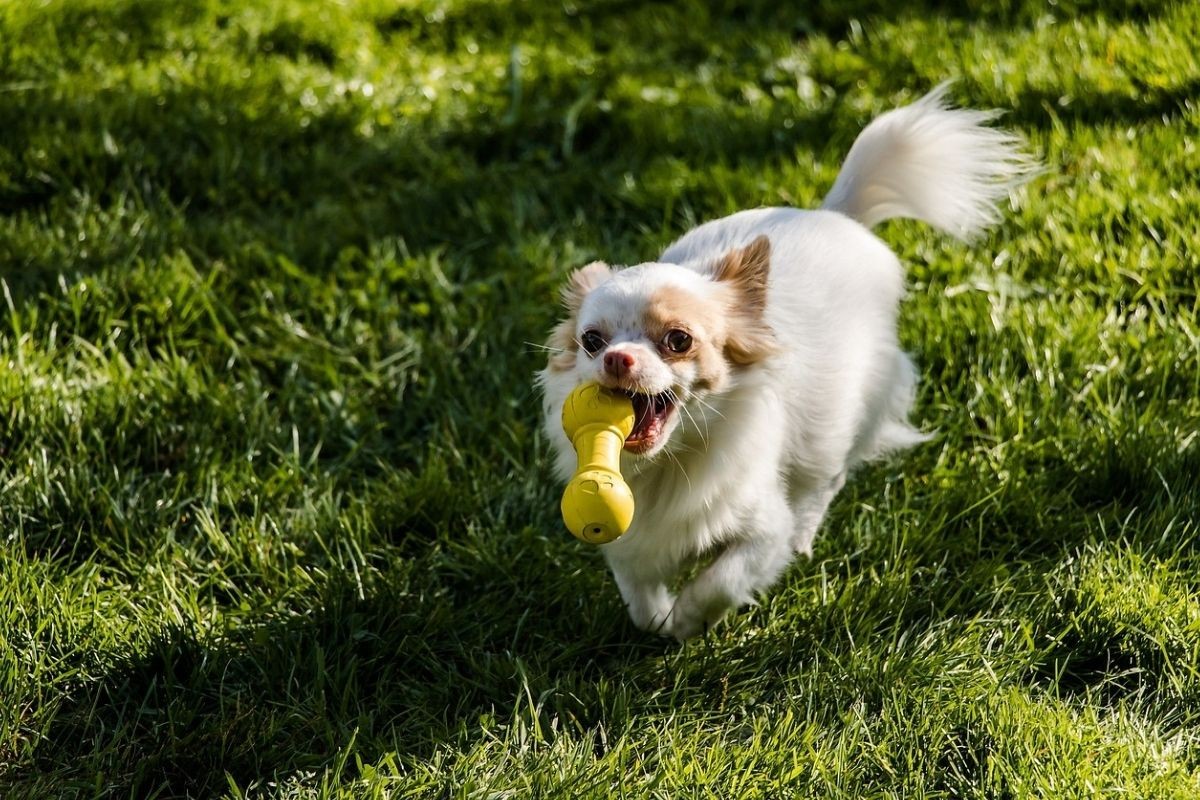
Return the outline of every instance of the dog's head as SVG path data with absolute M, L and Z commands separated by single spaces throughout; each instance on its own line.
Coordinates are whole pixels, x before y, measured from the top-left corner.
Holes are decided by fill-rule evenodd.
M 654 262 L 616 270 L 599 261 L 577 270 L 562 290 L 567 316 L 554 330 L 549 343 L 552 353 L 543 376 L 549 398 L 564 394 L 583 382 L 594 381 L 630 394 L 636 415 L 635 427 L 625 442 L 625 451 L 650 458 L 663 449 L 678 426 L 682 409 L 726 388 L 738 370 L 762 361 L 775 349 L 774 337 L 764 318 L 770 257 L 770 241 L 763 235 L 745 247 L 731 251 L 699 268 Z

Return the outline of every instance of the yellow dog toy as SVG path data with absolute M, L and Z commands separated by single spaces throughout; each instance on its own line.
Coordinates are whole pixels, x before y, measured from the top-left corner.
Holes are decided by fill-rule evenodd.
M 634 513 L 633 494 L 619 472 L 620 452 L 635 423 L 632 401 L 624 395 L 606 390 L 598 384 L 590 383 L 576 388 L 567 399 L 562 410 L 563 429 L 577 452 L 578 464 L 576 472 L 564 490 L 561 507 L 564 522 L 572 534 L 584 542 L 598 545 L 611 542 L 629 529 Z

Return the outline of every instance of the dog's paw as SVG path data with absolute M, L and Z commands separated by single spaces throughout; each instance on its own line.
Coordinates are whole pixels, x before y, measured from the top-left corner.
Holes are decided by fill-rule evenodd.
M 697 601 L 694 593 L 685 590 L 680 596 L 671 612 L 669 620 L 669 633 L 681 642 L 703 634 L 717 625 L 725 615 L 729 608 L 726 604 L 717 602 L 702 603 Z
M 668 633 L 681 643 L 700 635 L 706 632 L 709 626 L 702 616 L 690 615 L 682 615 L 672 614 Z
M 628 608 L 631 619 L 635 626 L 644 631 L 668 636 L 672 635 L 671 624 L 671 615 L 675 601 L 673 597 L 665 592 L 639 597 L 636 602 L 630 604 Z

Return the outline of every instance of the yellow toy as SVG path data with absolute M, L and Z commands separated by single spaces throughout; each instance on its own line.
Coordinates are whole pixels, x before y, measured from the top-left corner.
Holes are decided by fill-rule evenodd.
M 621 393 L 610 391 L 593 382 L 576 388 L 567 399 L 562 410 L 563 429 L 577 452 L 578 464 L 576 472 L 564 490 L 561 507 L 564 522 L 572 534 L 584 542 L 599 544 L 611 542 L 628 530 L 634 514 L 634 499 L 631 491 L 619 472 L 619 454 L 636 421 L 632 401 Z

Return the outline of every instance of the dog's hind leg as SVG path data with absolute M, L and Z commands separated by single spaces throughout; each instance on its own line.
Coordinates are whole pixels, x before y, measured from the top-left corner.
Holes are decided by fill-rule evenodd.
M 793 491 L 791 502 L 795 525 L 791 543 L 795 553 L 811 557 L 814 539 L 833 499 L 844 485 L 846 477 L 845 470 L 833 478 L 820 484 L 814 488 L 797 491 Z

